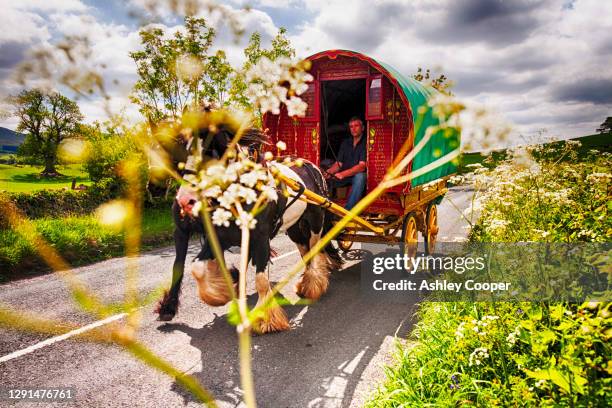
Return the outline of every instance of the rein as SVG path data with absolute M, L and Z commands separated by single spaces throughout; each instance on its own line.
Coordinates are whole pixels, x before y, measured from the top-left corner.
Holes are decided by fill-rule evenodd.
M 272 231 L 272 236 L 276 235 L 282 225 L 282 220 L 284 215 L 288 208 L 292 206 L 302 195 L 304 193 L 305 187 L 302 183 L 298 182 L 299 188 L 296 195 L 292 197 L 291 201 L 287 205 L 283 207 L 279 206 L 277 210 L 277 213 L 274 227 Z

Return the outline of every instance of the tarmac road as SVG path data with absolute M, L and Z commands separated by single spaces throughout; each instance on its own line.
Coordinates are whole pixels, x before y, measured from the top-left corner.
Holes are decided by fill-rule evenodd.
M 292 330 L 281 333 L 254 337 L 252 354 L 257 398 L 260 407 L 359 407 L 384 376 L 382 365 L 390 362 L 394 344 L 394 336 L 405 337 L 411 330 L 417 299 L 410 299 L 405 305 L 368 302 L 360 296 L 359 250 L 351 251 L 344 269 L 332 274 L 329 292 L 316 304 L 284 307 L 291 319 Z M 117 347 L 49 336 L 18 332 L 1 328 L 0 333 L 0 388 L 71 387 L 75 393 L 75 402 L 55 404 L 62 407 L 73 406 L 119 407 L 124 406 L 170 407 L 197 406 L 197 401 L 170 378 L 147 366 Z M 179 315 L 170 323 L 156 321 L 152 305 L 143 309 L 139 340 L 183 372 L 191 373 L 216 397 L 219 407 L 242 406 L 235 328 L 226 321 L 227 307 L 213 308 L 204 305 L 197 297 L 194 279 L 186 272 Z M 105 323 L 77 309 L 63 280 L 53 274 L 0 285 L 0 304 L 31 313 L 76 324 L 85 329 Z M 75 273 L 106 302 L 119 302 L 123 299 L 126 259 L 118 258 L 75 269 Z M 454 187 L 439 207 L 440 232 L 438 240 L 453 241 L 465 238 L 468 225 L 456 210 L 468 208 L 473 192 Z M 139 291 L 146 294 L 169 280 L 174 253 L 173 246 L 142 254 L 140 258 Z M 270 267 L 270 281 L 278 281 L 299 256 L 294 246 L 285 235 L 275 238 L 272 244 L 279 256 Z M 282 292 L 292 302 L 298 299 L 289 285 Z M 238 263 L 237 255 L 227 253 L 228 263 Z M 250 281 L 250 303 L 255 304 L 254 286 Z M 41 406 L 45 404 L 20 402 L 19 406 Z M 196 255 L 195 243 L 190 250 L 190 256 Z M 9 401 L 0 401 L 0 406 L 5 406 Z M 120 320 L 122 315 L 110 318 Z

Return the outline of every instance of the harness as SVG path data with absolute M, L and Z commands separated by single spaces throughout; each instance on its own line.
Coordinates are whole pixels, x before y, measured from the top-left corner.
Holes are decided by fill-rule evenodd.
M 278 203 L 277 212 L 275 216 L 274 225 L 271 236 L 275 236 L 279 231 L 282 224 L 282 220 L 284 215 L 288 208 L 292 206 L 301 196 L 304 193 L 305 187 L 303 184 L 298 182 L 299 188 L 296 195 L 292 197 L 291 201 L 285 206 L 280 203 L 281 199 L 280 198 Z M 282 194 L 283 200 L 286 200 L 286 197 Z
M 284 194 L 279 194 L 277 205 L 276 213 L 273 220 L 273 227 L 271 236 L 275 236 L 279 231 L 282 224 L 283 217 L 287 210 L 301 197 L 305 190 L 305 187 L 302 183 L 298 182 L 299 188 L 297 192 L 285 206 L 284 203 L 288 200 Z M 262 164 L 267 170 L 268 166 L 267 163 L 263 158 L 259 156 L 259 151 L 256 146 L 250 144 L 247 148 L 248 157 L 252 157 L 254 161 Z M 243 151 L 244 147 L 238 144 L 238 150 Z
M 317 176 L 320 176 L 320 174 L 316 175 L 315 174 L 310 166 L 303 166 L 308 173 L 309 175 L 314 181 L 316 185 L 319 189 L 319 191 L 323 192 L 324 196 L 328 196 L 328 191 L 327 184 L 323 178 Z M 314 168 L 314 164 L 307 162 L 307 164 L 311 164 Z M 320 183 L 323 182 L 323 184 Z

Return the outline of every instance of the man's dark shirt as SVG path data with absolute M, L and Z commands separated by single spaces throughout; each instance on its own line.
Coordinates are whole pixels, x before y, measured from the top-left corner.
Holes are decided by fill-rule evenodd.
M 342 163 L 340 171 L 343 171 L 351 168 L 362 162 L 360 161 L 367 162 L 366 154 L 366 150 L 365 137 L 362 135 L 359 141 L 356 146 L 353 146 L 353 138 L 352 136 L 344 140 L 343 141 L 340 148 L 338 158 L 338 162 Z

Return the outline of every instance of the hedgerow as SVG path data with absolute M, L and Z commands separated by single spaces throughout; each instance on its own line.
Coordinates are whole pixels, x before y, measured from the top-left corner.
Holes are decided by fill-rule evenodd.
M 101 180 L 85 190 L 65 190 L 61 189 L 49 190 L 41 190 L 30 193 L 1 193 L 10 201 L 12 201 L 21 212 L 30 219 L 34 219 L 46 217 L 54 217 L 59 218 L 71 215 L 81 215 L 91 213 L 102 203 L 117 197 L 121 193 L 122 185 L 117 179 L 107 178 Z M 6 221 L 0 214 L 0 228 L 7 227 Z

